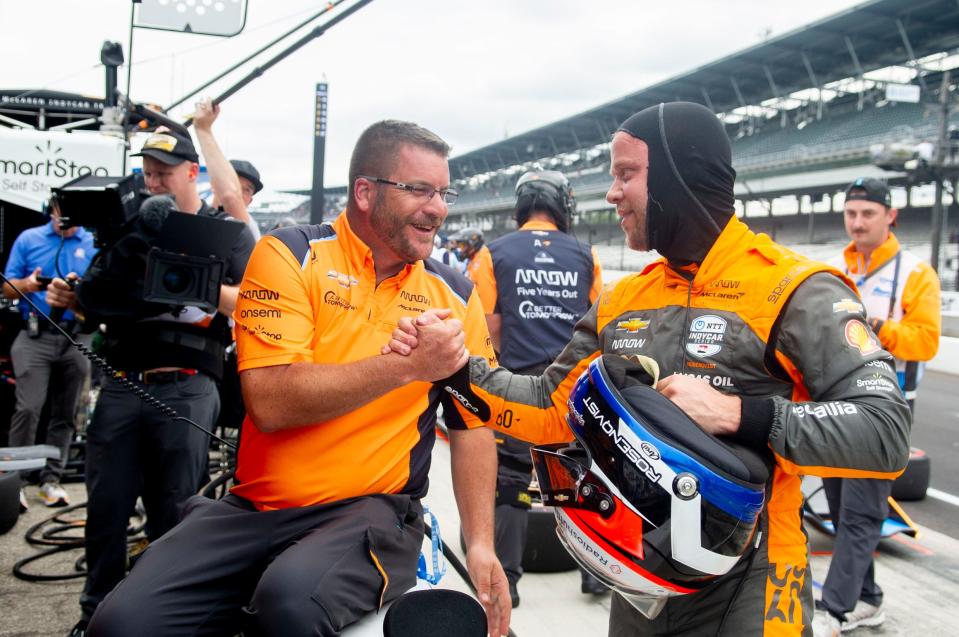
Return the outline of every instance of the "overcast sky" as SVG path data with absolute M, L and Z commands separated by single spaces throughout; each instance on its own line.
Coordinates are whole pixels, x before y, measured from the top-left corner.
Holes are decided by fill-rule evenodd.
M 575 114 L 699 66 L 858 4 L 847 0 L 806 0 L 797 3 L 762 0 L 672 0 L 654 3 L 643 0 L 376 0 L 273 68 L 225 102 L 214 130 L 229 157 L 250 159 L 259 169 L 268 188 L 308 188 L 311 182 L 314 85 L 325 77 L 330 89 L 325 185 L 344 185 L 350 152 L 359 133 L 372 122 L 386 118 L 410 119 L 438 133 L 453 145 L 453 156 Z M 103 96 L 104 77 L 98 54 L 103 40 L 117 40 L 128 48 L 130 5 L 129 0 L 0 0 L 0 89 L 46 88 Z M 245 31 L 233 39 L 138 29 L 133 34 L 132 99 L 167 106 L 322 7 L 316 0 L 250 0 Z M 244 75 L 241 70 L 203 92 L 214 97 Z M 181 116 L 193 110 L 192 101 L 172 112 Z M 269 57 L 263 55 L 244 67 L 247 72 Z M 125 87 L 126 67 L 121 70 L 121 87 Z

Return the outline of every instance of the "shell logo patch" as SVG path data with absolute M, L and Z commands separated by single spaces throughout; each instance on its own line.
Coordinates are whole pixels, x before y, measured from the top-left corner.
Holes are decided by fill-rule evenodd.
M 862 355 L 867 355 L 877 351 L 881 348 L 864 323 L 857 320 L 852 320 L 847 323 L 845 329 L 845 337 L 848 344 L 853 347 L 859 350 Z

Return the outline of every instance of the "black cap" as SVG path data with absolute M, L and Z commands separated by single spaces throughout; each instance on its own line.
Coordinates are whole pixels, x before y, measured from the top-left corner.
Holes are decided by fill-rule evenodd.
M 852 182 L 845 192 L 846 200 L 863 200 L 878 203 L 891 209 L 891 193 L 886 183 L 878 179 L 861 177 Z
M 199 158 L 189 134 L 184 130 L 167 129 L 153 133 L 147 140 L 140 151 L 132 155 L 150 157 L 169 165 L 177 165 L 185 161 L 198 162 Z
M 251 182 L 254 187 L 254 193 L 259 192 L 263 187 L 258 170 L 249 162 L 245 160 L 233 159 L 230 163 L 239 177 L 245 178 Z

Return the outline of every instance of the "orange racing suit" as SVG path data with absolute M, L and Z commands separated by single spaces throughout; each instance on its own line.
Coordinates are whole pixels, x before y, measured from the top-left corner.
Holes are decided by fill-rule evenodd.
M 731 572 L 699 593 L 672 599 L 653 622 L 626 611 L 614 600 L 610 635 L 714 635 L 725 614 L 736 635 L 810 636 L 813 608 L 805 536 L 801 523 L 800 476 L 895 478 L 907 462 L 910 412 L 898 389 L 892 359 L 869 328 L 851 282 L 829 266 L 808 260 L 753 232 L 734 216 L 730 219 L 700 265 L 676 269 L 663 258 L 605 291 L 576 327 L 572 340 L 542 377 L 521 377 L 489 366 L 482 358 L 472 357 L 468 370 L 446 382 L 461 388 L 459 409 L 466 419 L 477 418 L 513 436 L 535 443 L 560 442 L 573 439 L 565 423 L 569 390 L 588 364 L 601 353 L 640 354 L 657 360 L 663 377 L 676 373 L 698 376 L 723 392 L 740 395 L 743 400 L 739 441 L 769 447 L 776 461 L 762 517 L 760 543 L 752 559 L 741 561 Z

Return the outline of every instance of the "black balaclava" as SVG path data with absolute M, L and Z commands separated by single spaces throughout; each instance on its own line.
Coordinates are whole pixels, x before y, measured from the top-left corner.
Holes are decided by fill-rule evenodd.
M 734 212 L 734 191 L 735 171 L 732 167 L 730 142 L 723 127 L 712 111 L 699 104 L 687 102 L 671 102 L 647 108 L 627 118 L 618 129 L 645 142 L 649 150 L 647 233 L 650 246 L 675 264 L 701 263 Z

